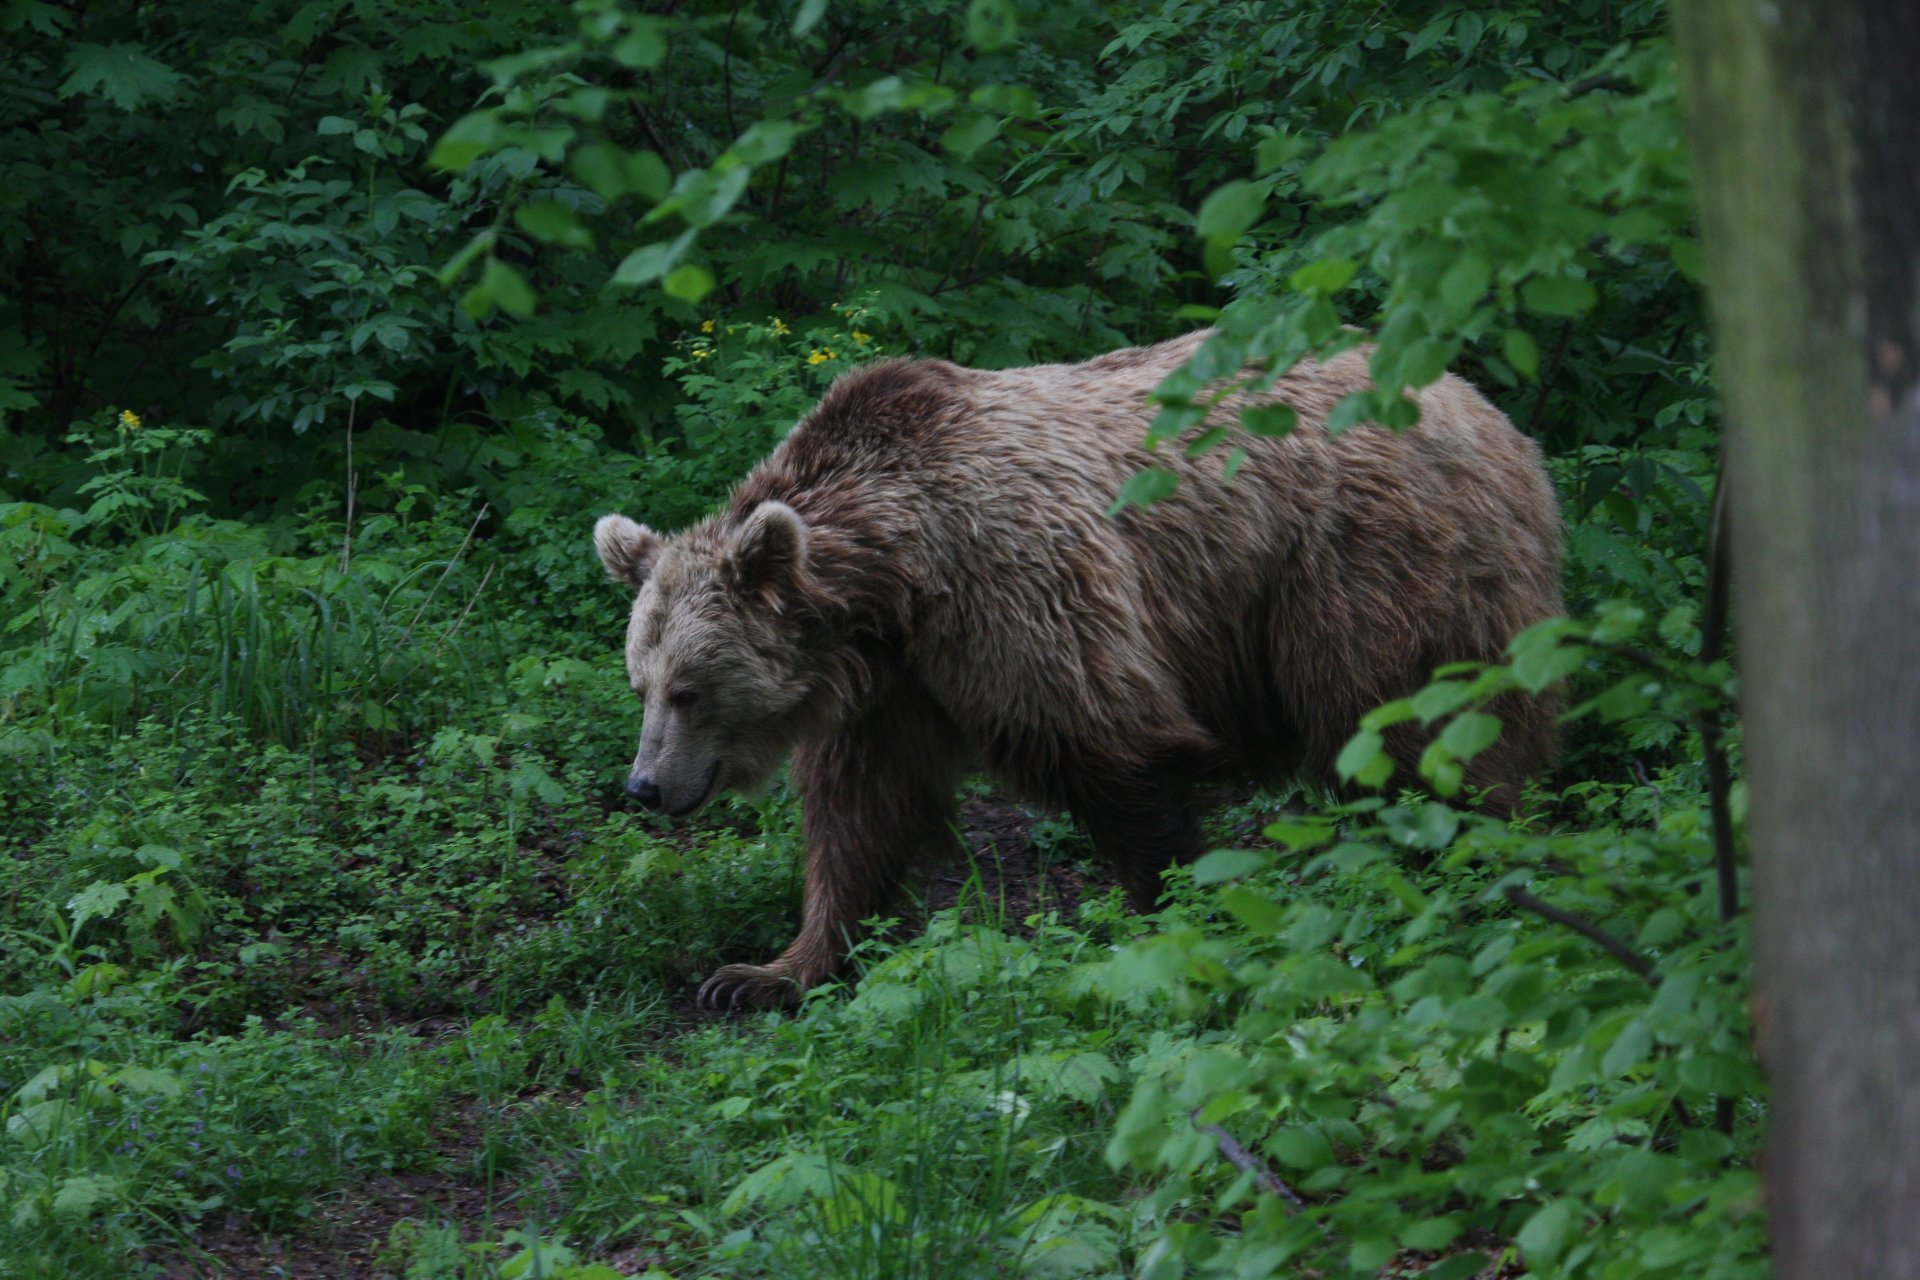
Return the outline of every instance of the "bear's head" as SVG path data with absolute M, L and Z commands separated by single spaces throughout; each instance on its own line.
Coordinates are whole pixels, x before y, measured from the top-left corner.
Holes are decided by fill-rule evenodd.
M 605 516 L 595 525 L 595 546 L 611 577 L 636 589 L 624 650 L 630 683 L 644 704 L 643 730 L 626 790 L 642 803 L 674 817 L 691 816 L 725 788 L 751 788 L 764 782 L 805 732 L 819 709 L 821 676 L 808 659 L 806 593 L 807 528 L 798 513 L 783 503 L 769 501 L 744 516 L 720 516 L 667 540 L 620 514 Z

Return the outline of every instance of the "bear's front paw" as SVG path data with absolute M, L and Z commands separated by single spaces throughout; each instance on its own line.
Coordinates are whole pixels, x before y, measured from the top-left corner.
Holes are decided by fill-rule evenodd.
M 753 1007 L 776 1008 L 789 1006 L 797 1002 L 804 989 L 788 971 L 777 967 L 734 964 L 721 967 L 700 988 L 697 999 L 701 1006 L 713 1009 Z

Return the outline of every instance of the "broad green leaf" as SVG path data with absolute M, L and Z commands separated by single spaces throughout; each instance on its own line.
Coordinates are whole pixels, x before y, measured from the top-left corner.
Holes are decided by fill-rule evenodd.
M 1400 1241 L 1406 1248 L 1426 1252 L 1437 1252 L 1444 1249 L 1458 1237 L 1462 1228 L 1458 1220 L 1448 1217 L 1427 1218 L 1403 1228 L 1400 1232 Z
M 1357 262 L 1342 258 L 1330 258 L 1313 262 L 1293 272 L 1289 278 L 1289 285 L 1297 291 L 1315 296 L 1326 297 L 1341 290 L 1352 281 L 1360 268 Z
M 1461 253 L 1440 279 L 1440 301 L 1444 301 L 1455 320 L 1464 319 L 1473 312 L 1494 282 L 1494 267 L 1478 249 L 1470 249 L 1465 253 Z
M 1257 934 L 1268 935 L 1278 934 L 1286 925 L 1286 912 L 1267 895 L 1242 886 L 1236 886 L 1222 891 L 1219 900 L 1221 905 L 1245 926 Z
M 624 66 L 639 70 L 650 70 L 657 66 L 665 56 L 667 48 L 660 19 L 635 14 L 629 19 L 631 24 L 628 32 L 615 43 L 611 51 L 614 58 Z
M 1509 329 L 1503 336 L 1503 352 L 1508 363 L 1523 377 L 1531 379 L 1537 374 L 1539 366 L 1539 350 L 1532 337 L 1523 330 Z
M 1532 278 L 1521 287 L 1521 297 L 1530 310 L 1540 314 L 1561 317 L 1578 316 L 1592 309 L 1599 298 L 1594 286 L 1585 278 L 1569 275 Z
M 1307 138 L 1284 132 L 1274 132 L 1263 138 L 1256 149 L 1256 171 L 1263 176 L 1283 167 L 1312 148 L 1312 144 Z
M 950 127 L 941 135 L 940 142 L 943 148 L 965 158 L 972 156 L 999 134 L 1000 122 L 992 116 L 982 114 L 965 117 Z
M 586 248 L 592 245 L 592 235 L 579 224 L 572 210 L 557 202 L 548 201 L 520 206 L 515 212 L 516 224 L 539 240 L 574 248 Z
M 184 79 L 180 73 L 149 56 L 142 45 L 124 42 L 107 45 L 84 43 L 73 45 L 66 55 L 66 77 L 55 92 L 63 99 L 85 94 L 96 94 L 121 110 L 131 112 L 151 104 L 171 102 Z
M 480 284 L 495 305 L 516 318 L 525 318 L 533 314 L 536 304 L 536 294 L 517 269 L 497 258 L 490 257 L 485 264 Z
M 983 52 L 990 53 L 1002 49 L 1017 39 L 1019 24 L 1018 13 L 1012 0 L 970 0 L 966 14 L 966 31 L 968 42 Z
M 1499 717 L 1486 712 L 1466 711 L 1454 717 L 1438 739 L 1455 758 L 1462 761 L 1469 760 L 1493 744 L 1498 738 L 1502 726 Z
M 74 1175 L 62 1180 L 52 1200 L 52 1210 L 57 1217 L 72 1220 L 89 1218 L 100 1208 L 118 1199 L 121 1192 L 121 1180 L 109 1177 L 90 1175 Z
M 615 270 L 611 281 L 617 285 L 637 285 L 649 283 L 664 277 L 694 240 L 694 232 L 688 231 L 671 241 L 664 241 L 641 247 L 628 254 Z
M 748 165 L 758 166 L 770 163 L 788 154 L 800 130 L 798 124 L 783 120 L 759 121 L 749 127 L 728 150 L 727 154 Z
M 1310 1170 L 1319 1168 L 1333 1161 L 1333 1151 L 1325 1138 L 1314 1129 L 1301 1127 L 1283 1128 L 1270 1136 L 1263 1145 L 1280 1162 L 1295 1169 Z
M 1368 777 L 1378 772 L 1378 762 L 1387 758 L 1384 751 L 1384 739 L 1378 731 L 1363 729 L 1348 741 L 1335 760 L 1335 771 L 1342 779 L 1365 782 Z
M 497 149 L 502 143 L 504 132 L 496 112 L 490 108 L 470 113 L 454 123 L 437 142 L 427 161 L 431 167 L 450 170 L 462 170 L 474 160 Z
M 1580 1221 L 1580 1206 L 1573 1200 L 1562 1199 L 1552 1202 L 1532 1215 L 1522 1227 L 1515 1238 L 1530 1268 L 1550 1267 L 1561 1254 Z
M 1635 1017 L 1625 1025 L 1604 1054 L 1600 1063 L 1600 1071 L 1607 1076 L 1624 1075 L 1647 1060 L 1653 1049 L 1653 1033 L 1644 1019 Z
M 1208 885 L 1242 878 L 1264 869 L 1271 861 L 1270 855 L 1243 849 L 1221 849 L 1211 851 L 1193 862 L 1192 873 L 1197 884 Z
M 1130 506 L 1147 506 L 1171 496 L 1178 486 L 1178 476 L 1170 470 L 1156 466 L 1137 472 L 1122 485 L 1118 495 L 1106 512 L 1109 517 L 1116 516 Z
M 1200 235 L 1209 239 L 1230 241 L 1239 237 L 1259 219 L 1266 199 L 1265 188 L 1252 182 L 1237 180 L 1225 184 L 1208 195 L 1201 205 L 1197 215 L 1196 228 Z
M 792 24 L 792 34 L 802 38 L 818 25 L 827 12 L 827 0 L 803 0 Z
M 1274 437 L 1283 437 L 1291 433 L 1297 425 L 1297 412 L 1291 405 L 1274 402 L 1250 405 L 1241 411 L 1240 420 L 1244 429 L 1257 436 Z
M 697 303 L 716 287 L 715 277 L 703 267 L 689 264 L 678 267 L 666 275 L 662 283 L 663 290 L 670 296 L 685 302 Z

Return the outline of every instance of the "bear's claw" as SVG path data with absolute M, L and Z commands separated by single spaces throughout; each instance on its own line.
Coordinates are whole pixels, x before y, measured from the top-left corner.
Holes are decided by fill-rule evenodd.
M 719 968 L 701 987 L 696 998 L 699 1005 L 708 1009 L 777 1008 L 797 1003 L 802 988 L 788 973 L 775 967 L 735 964 Z

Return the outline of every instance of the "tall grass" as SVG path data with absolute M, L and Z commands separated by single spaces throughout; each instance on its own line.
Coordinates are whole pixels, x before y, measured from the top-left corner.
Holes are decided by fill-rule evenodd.
M 8 583 L 7 614 L 22 621 L 9 647 L 0 647 L 0 720 L 16 731 L 41 723 L 56 734 L 75 719 L 101 725 L 117 733 L 150 716 L 172 721 L 190 712 L 238 723 L 254 739 L 298 747 L 323 739 L 404 733 L 452 701 L 483 699 L 501 655 L 481 600 L 490 573 L 476 572 L 465 540 L 455 550 L 407 556 L 389 550 L 362 555 L 343 568 L 337 555 L 272 555 L 256 532 L 230 524 L 190 522 L 161 539 L 71 555 L 31 600 L 26 577 Z

